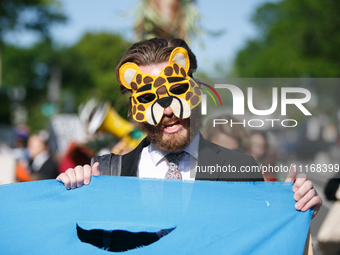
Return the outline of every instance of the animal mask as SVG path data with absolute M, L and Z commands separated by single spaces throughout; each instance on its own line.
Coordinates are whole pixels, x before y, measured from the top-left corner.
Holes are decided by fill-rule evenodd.
M 170 107 L 177 118 L 188 118 L 191 114 L 191 109 L 195 108 L 201 101 L 201 92 L 197 84 L 192 78 L 188 76 L 188 72 L 190 65 L 188 53 L 184 48 L 178 47 L 172 51 L 169 59 L 169 63 L 161 72 L 158 77 L 153 76 L 142 72 L 136 64 L 130 62 L 126 63 L 120 67 L 119 72 L 120 80 L 123 86 L 132 91 L 131 101 L 133 118 L 138 122 L 147 122 L 152 125 L 157 125 L 161 120 L 165 108 Z

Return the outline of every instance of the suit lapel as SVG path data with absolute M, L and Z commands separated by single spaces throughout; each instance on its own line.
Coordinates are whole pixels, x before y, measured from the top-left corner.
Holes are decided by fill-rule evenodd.
M 221 166 L 220 167 L 224 166 L 225 160 L 224 158 L 219 155 L 220 151 L 221 151 L 219 147 L 216 145 L 204 139 L 202 135 L 200 134 L 199 150 L 198 159 L 198 163 L 196 169 L 196 180 L 217 180 L 220 174 L 221 173 L 217 171 L 217 166 Z M 214 168 L 216 172 L 211 172 Z
M 122 170 L 121 175 L 124 176 L 137 176 L 137 172 L 140 155 L 144 147 L 148 146 L 150 143 L 145 137 L 140 143 L 134 150 L 122 156 Z

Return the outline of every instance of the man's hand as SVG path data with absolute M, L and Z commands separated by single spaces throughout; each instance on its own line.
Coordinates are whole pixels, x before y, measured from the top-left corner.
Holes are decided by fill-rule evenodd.
M 64 183 L 66 189 L 73 189 L 78 188 L 84 185 L 88 185 L 89 184 L 91 179 L 91 175 L 100 175 L 98 168 L 99 164 L 98 162 L 97 162 L 93 164 L 92 168 L 88 165 L 80 166 L 74 167 L 76 168 L 70 168 L 63 173 L 60 174 L 56 179 Z
M 293 189 L 295 202 L 296 200 L 295 209 L 297 210 L 306 211 L 312 207 L 315 206 L 312 218 L 314 218 L 318 211 L 321 207 L 322 203 L 322 199 L 321 198 L 317 193 L 313 186 L 312 182 L 308 180 L 305 174 L 300 174 L 297 176 L 296 170 L 296 166 L 291 164 L 291 168 L 289 173 L 285 181 L 286 182 L 294 182 Z

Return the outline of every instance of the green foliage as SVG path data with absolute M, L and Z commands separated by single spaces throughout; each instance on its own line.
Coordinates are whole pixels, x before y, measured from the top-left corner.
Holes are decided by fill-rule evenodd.
M 238 53 L 236 58 L 233 76 L 244 77 L 301 77 L 305 76 L 312 77 L 340 77 L 340 71 L 339 67 L 340 63 L 340 17 L 337 12 L 340 8 L 340 2 L 336 0 L 284 0 L 278 3 L 268 3 L 258 8 L 252 20 L 259 29 L 259 38 L 248 41 L 246 47 Z
M 43 34 L 48 35 L 48 29 L 52 23 L 60 22 L 64 22 L 66 18 L 59 10 L 60 3 L 56 0 L 2 0 L 0 6 L 0 41 L 2 41 L 4 34 L 7 32 L 15 30 L 16 31 L 29 30 L 38 31 Z
M 41 111 L 41 106 L 47 101 L 43 98 L 41 98 L 34 104 L 30 104 L 30 106 L 26 108 L 28 108 L 28 119 L 27 124 L 30 128 L 32 133 L 33 132 L 36 132 L 43 129 L 46 129 L 48 124 L 49 118 L 43 115 Z
M 19 103 L 24 105 L 28 111 L 29 115 L 28 123 L 32 126 L 33 130 L 41 129 L 45 127 L 45 118 L 40 112 L 40 104 L 48 102 L 46 97 L 48 80 L 49 80 L 49 64 L 53 63 L 53 60 L 57 54 L 52 48 L 50 40 L 47 39 L 29 48 L 22 48 L 11 45 L 4 45 L 2 58 L 3 66 L 3 80 L 2 87 L 4 90 L 8 90 L 14 87 L 21 87 L 25 88 L 26 96 L 24 100 Z M 9 108 L 11 102 L 7 102 Z M 31 116 L 35 116 L 35 118 L 31 118 Z
M 60 4 L 58 0 L 2 0 L 0 6 L 0 85 L 4 91 L 13 86 L 26 88 L 26 99 L 19 103 L 25 105 L 31 115 L 33 108 L 39 108 L 37 104 L 46 92 L 46 87 L 47 73 L 44 75 L 35 73 L 37 65 L 42 62 L 47 55 L 50 60 L 51 50 L 51 43 L 48 38 L 49 36 L 49 29 L 51 25 L 56 23 L 65 22 L 66 18 L 61 12 L 59 8 Z M 37 32 L 44 37 L 43 42 L 29 49 L 21 48 L 4 44 L 4 36 L 10 32 L 23 32 L 28 30 Z M 39 111 L 37 111 L 38 118 L 32 122 L 32 118 L 28 119 L 33 125 L 43 129 L 43 117 L 39 116 Z M 0 123 L 8 123 L 9 119 L 9 112 L 5 110 L 1 110 Z M 7 106 L 1 109 L 9 109 L 14 102 L 7 100 L 0 100 Z M 44 53 L 49 53 L 44 57 Z
M 88 33 L 74 46 L 56 49 L 49 38 L 45 38 L 40 42 L 28 48 L 22 48 L 11 45 L 4 45 L 3 50 L 3 89 L 15 86 L 23 86 L 26 90 L 26 97 L 22 104 L 28 109 L 29 115 L 28 123 L 34 131 L 44 128 L 48 119 L 41 112 L 41 106 L 49 101 L 47 97 L 48 85 L 50 81 L 51 71 L 54 67 L 60 68 L 62 74 L 61 87 L 61 96 L 58 107 L 62 113 L 65 105 L 70 99 L 75 101 L 74 109 L 70 112 L 77 112 L 78 105 L 87 101 L 89 98 L 94 97 L 102 101 L 109 100 L 114 104 L 120 96 L 119 93 L 119 86 L 115 77 L 115 68 L 123 54 L 130 44 L 124 40 L 119 35 L 106 33 L 100 33 L 94 34 Z M 123 108 L 119 113 L 127 115 Z
M 340 9 L 340 1 L 336 0 L 282 0 L 281 2 L 275 3 L 268 3 L 259 7 L 252 18 L 253 23 L 257 26 L 259 32 L 257 38 L 248 41 L 246 45 L 237 55 L 234 64 L 234 69 L 230 76 L 237 77 L 247 77 L 261 78 L 268 77 L 285 78 L 297 78 L 301 77 L 320 78 L 340 77 L 340 29 L 340 17 L 338 13 Z M 303 85 L 299 84 L 298 86 L 304 86 L 312 92 L 313 99 L 317 102 L 312 110 L 313 114 L 326 114 L 335 120 L 340 101 L 338 99 L 340 88 L 335 80 L 329 79 L 321 84 L 314 79 Z M 264 91 L 270 88 L 270 84 L 264 83 L 260 88 Z
M 7 87 L 13 85 L 19 85 L 28 86 L 34 77 L 31 65 L 34 56 L 33 52 L 28 50 L 24 48 L 20 48 L 10 45 L 3 45 L 3 54 L 2 58 L 3 68 L 3 86 Z
M 78 93 L 81 92 L 78 98 L 78 103 L 83 102 L 90 97 L 95 96 L 102 100 L 108 100 L 114 103 L 119 97 L 119 85 L 115 77 L 115 68 L 118 63 L 130 44 L 123 39 L 120 35 L 105 33 L 92 34 L 87 32 L 77 44 L 66 51 L 65 57 L 64 66 L 69 68 L 68 71 L 64 68 L 63 77 L 63 86 L 71 88 Z M 74 74 L 78 74 L 79 79 L 71 79 Z
M 29 114 L 28 123 L 34 131 L 44 128 L 48 120 L 41 112 L 41 106 L 49 101 L 47 93 L 52 71 L 56 69 L 61 69 L 61 97 L 57 105 L 61 113 L 68 102 L 68 111 L 76 112 L 78 104 L 86 102 L 90 97 L 97 97 L 100 101 L 108 100 L 114 103 L 119 96 L 119 86 L 115 78 L 115 68 L 129 44 L 118 35 L 107 33 L 85 34 L 81 40 L 74 46 L 57 49 L 49 37 L 49 29 L 52 24 L 66 21 L 65 17 L 60 11 L 60 2 L 56 0 L 3 0 L 0 5 L 0 58 L 2 65 L 0 79 L 0 83 L 2 87 L 2 98 L 6 98 L 6 91 L 12 87 L 25 87 L 26 95 L 24 100 L 19 103 L 27 108 Z M 9 32 L 21 32 L 27 30 L 39 32 L 42 36 L 41 41 L 27 48 L 23 48 L 3 43 L 3 37 Z M 0 122 L 8 122 L 10 105 L 14 103 L 8 100 L 1 100 L 5 106 L 0 113 Z M 74 109 L 70 109 L 71 102 L 75 101 Z

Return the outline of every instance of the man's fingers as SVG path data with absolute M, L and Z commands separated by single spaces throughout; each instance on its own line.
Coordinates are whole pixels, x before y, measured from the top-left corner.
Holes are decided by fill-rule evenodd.
M 84 165 L 83 170 L 84 168 L 84 184 L 87 185 L 90 183 L 91 177 L 91 166 L 87 165 Z
M 322 201 L 321 197 L 317 195 L 316 191 L 313 187 L 313 185 L 311 181 L 307 180 L 307 178 L 305 174 L 299 174 L 297 177 L 296 165 L 292 164 L 289 172 L 285 181 L 286 182 L 294 182 L 293 189 L 294 194 L 294 198 L 297 202 L 294 207 L 298 210 L 305 211 L 309 209 L 314 206 L 315 206 L 314 212 L 312 217 L 314 217 L 317 213 L 321 206 L 322 202 Z
M 64 173 L 62 173 L 58 175 L 56 179 L 62 182 L 66 188 L 66 189 L 70 189 L 70 181 L 66 174 Z
M 76 178 L 76 187 L 78 187 L 78 188 L 84 185 L 84 168 L 81 166 L 76 166 L 74 170 L 75 170 Z
M 316 194 L 314 188 L 313 190 L 313 185 L 311 181 L 305 179 L 301 186 L 297 186 L 301 184 L 299 182 L 296 187 L 294 183 L 293 189 L 294 193 L 295 192 L 294 196 L 294 198 L 297 202 L 298 201 L 304 197 L 309 191 L 312 191 L 315 197 Z M 297 183 L 299 179 L 297 179 L 296 181 Z M 295 187 L 296 191 L 295 191 L 294 191 L 294 187 Z
M 315 190 L 313 189 L 308 188 L 307 191 L 304 187 L 300 189 L 302 190 L 297 191 L 299 192 L 298 194 L 296 193 L 294 194 L 294 198 L 297 202 L 295 206 L 296 209 L 298 210 L 302 210 L 303 208 L 306 210 L 308 210 L 310 207 L 306 209 L 305 208 L 305 207 L 308 203 L 310 201 L 316 196 Z M 306 188 L 308 187 L 307 185 Z
M 302 186 L 307 186 L 309 190 L 313 188 L 313 185 L 311 181 L 307 180 L 307 178 L 306 174 L 299 174 L 297 177 L 295 182 L 293 186 L 293 192 L 297 192 Z M 308 191 L 307 189 L 306 191 Z
M 306 211 L 314 206 L 319 206 L 317 205 L 321 206 L 321 198 L 318 196 L 313 196 L 304 206 L 301 210 L 302 211 Z M 313 192 L 313 190 L 310 191 Z
M 291 164 L 289 173 L 288 174 L 285 180 L 285 182 L 294 182 L 296 178 L 297 173 L 296 172 L 296 166 L 295 164 Z
M 69 186 L 70 184 L 69 188 L 74 189 L 75 189 L 77 184 L 75 170 L 71 168 L 67 170 L 66 169 L 65 173 L 67 177 L 69 180 Z
M 66 170 L 66 172 L 61 174 L 56 179 L 64 183 L 65 187 L 68 189 L 74 189 L 78 187 L 78 188 L 84 185 L 88 185 L 90 183 L 91 179 L 91 174 L 94 175 L 100 175 L 99 169 L 98 168 L 99 164 L 97 161 L 92 167 L 88 165 L 80 166 L 75 167 L 74 169 L 70 168 L 71 169 Z
M 92 175 L 97 175 L 95 176 L 100 175 L 99 168 L 99 162 L 97 162 L 93 164 L 92 169 Z

